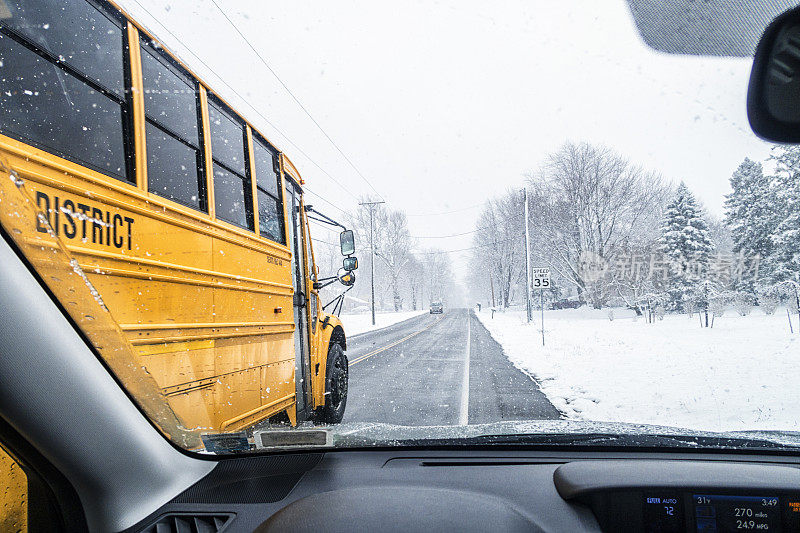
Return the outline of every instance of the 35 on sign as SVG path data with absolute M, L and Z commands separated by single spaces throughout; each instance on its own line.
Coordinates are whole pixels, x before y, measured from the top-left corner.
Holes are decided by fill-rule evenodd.
M 531 280 L 532 288 L 537 289 L 545 289 L 550 288 L 551 284 L 550 277 L 550 267 L 536 267 L 531 269 Z

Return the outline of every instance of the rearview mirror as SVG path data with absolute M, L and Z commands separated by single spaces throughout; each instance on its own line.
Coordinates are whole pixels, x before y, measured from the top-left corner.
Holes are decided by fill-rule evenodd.
M 777 17 L 765 30 L 756 49 L 748 88 L 747 103 L 748 118 L 752 129 L 760 137 L 768 141 L 793 143 L 800 142 L 800 8 L 794 8 Z
M 348 272 L 355 271 L 358 267 L 358 261 L 356 257 L 345 257 L 343 260 L 343 269 Z
M 342 255 L 347 256 L 352 255 L 355 251 L 355 247 L 354 232 L 351 230 L 346 230 L 340 233 L 340 246 Z
M 640 36 L 650 48 L 671 54 L 686 54 L 700 56 L 718 56 L 751 57 L 755 49 L 758 39 L 769 22 L 792 5 L 786 0 L 717 0 L 700 2 L 692 0 L 627 0 L 628 7 Z
M 344 285 L 348 287 L 354 285 L 355 281 L 355 277 L 354 273 L 350 271 L 347 271 L 340 275 L 339 276 L 339 281 Z

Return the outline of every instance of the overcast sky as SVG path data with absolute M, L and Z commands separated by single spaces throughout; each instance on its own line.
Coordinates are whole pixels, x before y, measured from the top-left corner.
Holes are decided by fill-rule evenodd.
M 470 246 L 471 235 L 439 239 L 424 238 L 472 231 L 483 200 L 524 185 L 524 173 L 535 169 L 566 140 L 603 144 L 674 181 L 685 181 L 713 214 L 721 215 L 729 176 L 745 156 L 763 160 L 770 148 L 751 133 L 746 119 L 745 99 L 751 59 L 671 56 L 650 50 L 639 37 L 625 2 L 533 2 L 529 0 L 496 2 L 454 0 L 386 2 L 216 0 L 233 21 L 373 187 L 348 164 L 209 0 L 119 0 L 119 4 L 140 20 L 294 161 L 306 180 L 307 188 L 340 208 L 351 211 L 360 196 L 382 196 L 392 208 L 405 210 L 420 246 L 453 250 Z M 463 253 L 453 253 L 458 274 L 464 275 Z M 336 216 L 337 210 L 312 197 L 312 202 Z M 241 101 L 234 91 L 246 98 L 270 123 Z

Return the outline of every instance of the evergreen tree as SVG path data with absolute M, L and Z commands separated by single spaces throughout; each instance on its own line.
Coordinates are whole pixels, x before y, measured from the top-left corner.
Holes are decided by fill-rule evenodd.
M 667 307 L 671 310 L 684 310 L 689 302 L 697 300 L 697 294 L 703 294 L 703 284 L 707 278 L 709 257 L 713 247 L 710 238 L 707 224 L 703 218 L 701 208 L 692 194 L 682 181 L 677 189 L 673 200 L 667 205 L 659 242 L 661 251 L 670 262 L 670 276 L 666 288 L 668 295 Z
M 775 228 L 775 219 L 774 206 L 771 202 L 772 191 L 770 185 L 770 178 L 764 175 L 761 163 L 746 158 L 729 179 L 733 191 L 726 196 L 725 207 L 726 212 L 725 223 L 730 227 L 734 243 L 733 251 L 751 255 L 758 254 L 762 257 L 768 257 L 772 252 L 774 246 L 771 238 Z
M 774 197 L 775 192 L 770 177 L 764 175 L 761 163 L 746 158 L 730 177 L 732 192 L 726 196 L 725 207 L 726 212 L 725 223 L 730 228 L 733 240 L 733 252 L 738 253 L 747 266 L 758 265 L 772 256 L 775 246 L 773 239 L 778 222 L 776 209 L 779 204 Z M 734 287 L 738 289 L 746 288 L 753 293 L 756 270 L 748 268 L 746 277 L 734 280 Z
M 773 253 L 764 264 L 771 283 L 786 281 L 800 283 L 800 146 L 781 146 L 774 151 L 771 157 L 776 167 L 776 174 L 770 190 L 769 201 L 773 203 L 775 212 L 774 219 L 775 229 L 772 236 Z

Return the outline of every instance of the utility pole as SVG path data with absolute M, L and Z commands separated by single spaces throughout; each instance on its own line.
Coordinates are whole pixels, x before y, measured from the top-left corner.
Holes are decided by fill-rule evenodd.
M 362 202 L 358 205 L 369 207 L 370 217 L 370 244 L 371 262 L 370 261 L 371 268 L 371 318 L 373 327 L 376 323 L 375 298 L 374 271 L 375 256 L 374 237 L 374 206 L 386 203 L 383 201 L 376 201 L 374 202 Z
M 526 271 L 526 299 L 527 321 L 529 324 L 532 319 L 531 286 L 531 270 L 529 244 L 530 240 L 528 219 L 528 207 L 527 188 L 523 188 L 523 199 L 524 203 L 523 214 L 525 251 Z

